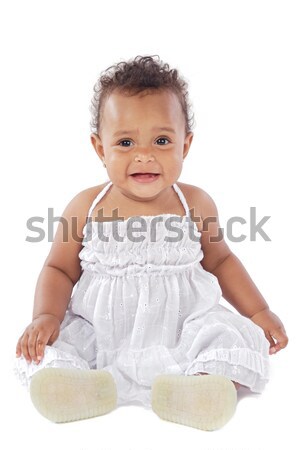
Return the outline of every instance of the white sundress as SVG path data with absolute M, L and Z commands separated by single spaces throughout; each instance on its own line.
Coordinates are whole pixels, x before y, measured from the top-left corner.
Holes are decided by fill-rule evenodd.
M 15 373 L 22 383 L 29 388 L 31 377 L 36 371 L 46 367 L 59 367 L 85 369 L 102 369 L 110 372 L 116 382 L 118 398 L 117 405 L 139 404 L 151 409 L 151 387 L 155 377 L 160 374 L 192 375 L 199 372 L 222 375 L 247 387 L 254 392 L 261 393 L 269 378 L 269 344 L 262 329 L 247 318 L 235 313 L 219 304 L 222 293 L 217 278 L 202 268 L 200 262 L 203 257 L 200 241 L 201 234 L 192 220 L 185 197 L 177 184 L 172 184 L 185 209 L 186 215 L 163 214 L 159 216 L 137 216 L 124 220 L 99 222 L 91 221 L 92 210 L 113 185 L 110 180 L 92 203 L 84 230 L 83 247 L 79 255 L 83 272 L 73 291 L 58 339 L 50 346 L 46 346 L 44 357 L 40 364 L 28 363 L 23 356 L 15 359 Z

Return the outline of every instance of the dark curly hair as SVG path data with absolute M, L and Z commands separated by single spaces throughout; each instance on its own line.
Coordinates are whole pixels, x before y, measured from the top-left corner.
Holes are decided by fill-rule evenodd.
M 100 74 L 100 77 L 94 87 L 94 93 L 90 110 L 92 115 L 92 119 L 90 123 L 92 132 L 98 134 L 99 132 L 102 112 L 105 101 L 115 89 L 127 95 L 135 95 L 146 90 L 152 90 L 167 89 L 176 94 L 181 104 L 185 120 L 185 131 L 187 135 L 191 131 L 194 124 L 194 114 L 192 114 L 188 96 L 188 83 L 179 74 L 177 69 L 169 69 L 169 65 L 160 60 L 157 54 L 152 56 L 138 56 L 128 61 L 122 61 L 117 64 L 110 67 Z

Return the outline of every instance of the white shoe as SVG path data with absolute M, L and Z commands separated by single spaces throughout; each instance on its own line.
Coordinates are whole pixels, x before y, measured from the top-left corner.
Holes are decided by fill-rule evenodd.
M 97 416 L 105 414 L 111 411 L 116 407 L 117 397 L 116 385 L 112 376 L 109 372 L 102 370 L 58 369 L 60 368 L 45 368 L 35 373 L 32 378 L 30 385 L 30 394 L 32 402 L 38 411 L 46 418 L 54 422 L 68 422 Z
M 152 387 L 152 409 L 162 419 L 197 428 L 203 430 L 212 430 L 219 429 L 228 422 L 235 412 L 237 401 L 237 394 L 236 389 L 232 381 L 223 376 L 215 375 L 194 376 L 174 375 L 159 375 L 154 380 Z

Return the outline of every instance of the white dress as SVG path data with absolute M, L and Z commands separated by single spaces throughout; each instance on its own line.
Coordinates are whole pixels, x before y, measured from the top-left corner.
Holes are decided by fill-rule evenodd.
M 72 367 L 82 369 L 103 369 L 111 373 L 116 383 L 118 395 L 118 405 L 138 404 L 151 409 L 151 386 L 156 375 L 165 374 L 193 375 L 198 372 L 223 375 L 250 388 L 254 392 L 261 393 L 269 377 L 269 344 L 262 329 L 250 320 L 218 304 L 222 294 L 217 278 L 202 268 L 200 262 L 203 257 L 200 241 L 201 234 L 192 220 L 185 197 L 177 184 L 172 185 L 185 209 L 186 216 L 163 214 L 159 216 L 137 216 L 124 220 L 101 222 L 91 221 L 91 211 L 110 189 L 112 182 L 108 183 L 91 204 L 87 222 L 84 227 L 83 247 L 79 255 L 83 272 L 73 291 L 66 315 L 62 323 L 59 337 L 52 346 L 46 346 L 44 358 L 39 365 L 28 363 L 23 356 L 15 360 L 15 374 L 29 388 L 31 377 L 36 371 L 46 367 Z

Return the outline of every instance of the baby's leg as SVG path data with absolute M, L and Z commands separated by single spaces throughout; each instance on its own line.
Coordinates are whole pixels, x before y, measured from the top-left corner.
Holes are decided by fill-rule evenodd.
M 30 386 L 30 393 L 33 404 L 42 415 L 53 422 L 68 422 L 102 415 L 111 411 L 116 407 L 117 397 L 116 385 L 112 376 L 109 372 L 102 370 L 95 370 L 73 369 L 45 368 L 35 373 L 32 378 Z
M 204 430 L 214 430 L 220 428 L 228 422 L 235 412 L 237 401 L 237 393 L 233 382 L 224 376 L 216 375 L 201 376 L 169 375 L 160 375 L 155 378 L 152 387 L 152 409 L 162 419 L 197 428 Z

